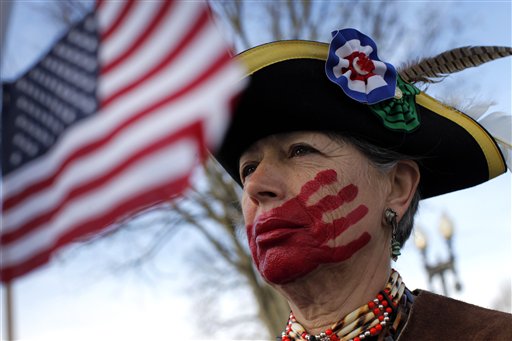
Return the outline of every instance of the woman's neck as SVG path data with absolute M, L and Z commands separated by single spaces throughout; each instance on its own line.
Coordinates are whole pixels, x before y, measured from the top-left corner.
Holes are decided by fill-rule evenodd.
M 390 264 L 388 254 L 382 255 L 382 250 L 378 254 L 368 255 L 368 257 L 360 257 L 356 260 L 330 265 L 323 265 L 307 276 L 303 278 L 277 288 L 288 300 L 295 317 L 308 332 L 313 335 L 323 332 L 345 316 L 374 298 L 377 293 L 384 288 L 390 273 Z

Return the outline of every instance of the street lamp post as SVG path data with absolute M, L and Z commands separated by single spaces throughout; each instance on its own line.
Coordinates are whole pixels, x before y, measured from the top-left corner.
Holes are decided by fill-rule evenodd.
M 454 230 L 451 220 L 443 213 L 439 228 L 447 244 L 449 254 L 448 259 L 433 264 L 428 261 L 427 252 L 428 243 L 426 235 L 418 228 L 415 229 L 414 238 L 415 244 L 422 254 L 422 258 L 425 269 L 428 273 L 430 290 L 433 286 L 432 285 L 433 280 L 437 275 L 440 279 L 444 295 L 448 296 L 448 291 L 445 277 L 447 272 L 452 272 L 455 280 L 455 291 L 461 291 L 462 287 L 455 268 L 455 256 L 452 243 Z

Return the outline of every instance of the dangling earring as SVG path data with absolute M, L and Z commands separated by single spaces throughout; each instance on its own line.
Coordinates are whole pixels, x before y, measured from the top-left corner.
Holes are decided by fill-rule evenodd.
M 397 225 L 397 214 L 393 209 L 389 208 L 388 207 L 385 211 L 385 218 L 388 225 L 391 225 L 392 229 L 391 252 L 391 258 L 395 261 L 397 261 L 397 259 L 400 254 L 401 244 L 396 239 L 396 234 L 398 226 Z

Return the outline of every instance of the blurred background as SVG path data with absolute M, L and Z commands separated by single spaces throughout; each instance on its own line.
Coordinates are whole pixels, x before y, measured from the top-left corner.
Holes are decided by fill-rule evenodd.
M 184 339 L 273 339 L 285 325 L 288 315 L 286 303 L 264 284 L 252 267 L 237 201 L 239 189 L 212 161 L 196 171 L 192 187 L 183 198 L 161 205 L 117 225 L 93 239 L 72 245 L 56 255 L 51 263 L 15 281 L 13 286 L 15 337 L 24 340 L 160 340 L 178 337 Z M 436 2 L 424 1 L 209 1 L 219 27 L 237 52 L 262 43 L 278 39 L 308 39 L 329 42 L 331 30 L 353 27 L 367 34 L 377 42 L 380 58 L 397 66 L 418 58 L 434 55 L 450 48 L 471 45 L 512 45 L 512 4 L 508 1 Z M 477 187 L 423 201 L 416 219 L 415 231 L 395 266 L 410 289 L 424 288 L 481 306 L 511 312 L 512 252 L 512 178 L 509 170 L 506 174 Z M 9 15 L 4 17 L 7 2 L 2 2 L 2 25 L 7 24 L 7 30 L 2 33 L 1 80 L 13 80 L 34 63 L 69 26 L 93 7 L 90 1 L 63 1 L 11 1 Z M 428 94 L 463 107 L 476 106 L 482 110 L 511 112 L 512 75 L 511 58 L 506 58 L 451 76 L 425 90 Z M 2 338 L 5 338 L 5 324 L 2 317 Z

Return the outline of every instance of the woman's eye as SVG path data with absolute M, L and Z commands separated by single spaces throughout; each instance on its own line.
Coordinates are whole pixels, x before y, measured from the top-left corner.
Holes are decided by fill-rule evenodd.
M 256 169 L 256 165 L 252 164 L 248 164 L 248 165 L 243 166 L 240 173 L 242 181 L 248 176 L 253 173 Z
M 316 149 L 308 145 L 300 144 L 298 145 L 294 145 L 290 147 L 290 151 L 289 153 L 290 157 L 295 157 L 304 155 L 316 152 Z

